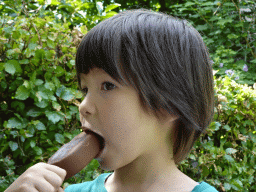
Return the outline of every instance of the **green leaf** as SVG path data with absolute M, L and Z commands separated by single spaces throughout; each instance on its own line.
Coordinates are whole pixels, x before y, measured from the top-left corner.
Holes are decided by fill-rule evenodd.
M 46 87 L 44 88 L 51 90 L 52 92 L 55 88 L 54 84 L 51 82 L 46 82 L 44 86 Z
M 5 81 L 1 81 L 1 87 L 5 90 L 7 87 L 7 83 Z
M 231 185 L 228 183 L 224 183 L 224 187 L 226 191 L 227 189 L 227 191 L 231 189 Z
M 42 151 L 43 152 L 41 148 L 37 146 L 36 147 L 35 145 L 34 150 L 36 153 L 36 155 L 42 155 Z
M 54 41 L 53 41 L 49 39 L 47 39 L 47 46 L 54 49 L 55 48 L 55 44 Z
M 43 100 L 36 102 L 35 105 L 40 108 L 46 108 L 48 106 L 49 102 L 48 100 Z
M 51 5 L 54 5 L 55 6 L 60 4 L 61 3 L 57 1 L 59 0 L 51 0 Z
M 219 129 L 221 125 L 219 122 L 215 122 L 214 127 L 215 125 L 215 131 L 219 130 Z
M 57 112 L 53 112 L 47 111 L 45 113 L 48 119 L 49 120 L 53 122 L 55 124 L 61 120 L 62 118 Z
M 208 24 L 203 24 L 205 25 L 197 25 L 196 28 L 198 31 L 207 30 L 208 28 Z
M 44 99 L 49 99 L 47 94 L 46 93 L 42 91 L 38 91 L 37 93 L 36 91 L 36 97 L 38 98 L 39 102 L 41 102 L 43 98 Z
M 224 157 L 227 161 L 231 163 L 235 161 L 234 160 L 230 155 L 225 155 Z
M 64 136 L 58 133 L 55 134 L 55 139 L 58 143 L 63 144 L 65 140 Z
M 56 94 L 58 96 L 67 101 L 71 100 L 75 97 L 74 96 L 70 89 L 69 89 L 62 85 L 61 87 L 57 89 Z
M 27 59 L 22 59 L 24 60 L 20 60 L 19 63 L 22 64 L 28 64 L 29 62 L 29 60 Z
M 33 43 L 29 43 L 28 48 L 32 50 L 33 50 L 39 45 L 34 43 Z
M 233 148 L 227 148 L 226 151 L 227 154 L 233 154 L 237 152 L 237 150 Z
M 224 25 L 226 23 L 232 23 L 233 20 L 230 18 L 226 19 L 221 19 L 216 23 L 219 25 Z
M 109 12 L 109 11 L 121 6 L 120 4 L 110 4 L 112 5 L 108 5 L 105 10 L 106 13 Z
M 64 136 L 70 139 L 71 141 L 72 138 L 72 134 L 66 132 L 65 131 Z
M 18 148 L 18 144 L 16 142 L 10 141 L 9 140 L 9 145 L 12 151 L 16 151 Z
M 232 129 L 227 125 L 226 124 L 223 128 L 228 131 L 230 131 Z
M 14 137 L 12 138 L 16 138 L 18 135 L 18 131 L 10 131 L 10 134 Z
M 5 66 L 5 71 L 13 75 L 13 74 L 17 72 L 19 73 L 23 72 L 22 71 L 21 67 L 18 61 L 14 60 L 9 60 L 5 63 L 4 68 Z
M 11 107 L 17 110 L 18 111 L 23 111 L 25 108 L 25 104 L 23 102 L 17 101 L 15 101 L 11 103 Z
M 59 77 L 65 74 L 66 71 L 61 67 L 59 66 L 57 66 L 55 71 L 56 75 L 56 77 Z
M 230 39 L 238 39 L 236 38 L 240 37 L 235 34 L 228 34 L 227 38 L 228 37 Z
M 31 140 L 30 143 L 31 148 L 34 148 L 36 146 L 36 142 L 33 140 Z
M 20 129 L 22 125 L 20 121 L 15 117 L 13 117 L 9 119 L 7 123 L 7 128 L 16 128 Z
M 41 121 L 38 120 L 30 122 L 34 125 L 35 125 L 36 129 L 39 130 L 46 130 L 46 127 L 45 126 Z
M 207 166 L 203 165 L 202 168 L 202 172 L 204 177 L 208 176 L 209 174 L 209 168 Z
M 58 111 L 60 111 L 61 107 L 62 106 L 57 103 L 58 102 L 52 101 L 52 104 L 53 108 L 57 110 Z
M 25 100 L 29 97 L 30 93 L 30 92 L 24 85 L 20 85 L 22 86 L 19 86 L 16 92 L 15 98 L 19 100 Z
M 36 79 L 35 84 L 36 85 L 38 86 L 44 83 L 44 81 L 40 79 Z
M 27 116 L 36 117 L 40 115 L 41 113 L 42 112 L 38 110 L 33 108 L 34 109 L 30 109 L 27 113 Z
M 237 187 L 240 189 L 244 188 L 243 187 L 243 183 L 238 179 L 235 179 L 232 183 Z

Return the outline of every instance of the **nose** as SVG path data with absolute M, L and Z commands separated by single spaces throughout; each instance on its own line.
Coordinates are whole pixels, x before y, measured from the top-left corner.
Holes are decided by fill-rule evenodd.
M 79 106 L 79 112 L 83 117 L 87 117 L 88 115 L 96 113 L 95 112 L 95 106 L 93 100 L 92 95 L 87 93 L 87 94 Z

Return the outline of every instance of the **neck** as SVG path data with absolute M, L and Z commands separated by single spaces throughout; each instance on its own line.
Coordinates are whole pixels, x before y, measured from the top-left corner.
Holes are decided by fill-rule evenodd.
M 167 136 L 166 141 L 154 141 L 160 144 L 153 148 L 149 150 L 149 152 L 138 157 L 130 163 L 114 171 L 114 172 L 108 180 L 107 185 L 119 190 L 116 191 L 121 191 L 121 189 L 125 189 L 127 191 L 134 191 L 135 188 L 137 192 L 138 191 L 149 191 L 149 189 L 158 189 L 160 188 L 155 186 L 162 186 L 166 188 L 166 185 L 175 187 L 180 187 L 178 180 L 184 175 L 177 167 L 172 157 L 172 151 L 171 146 L 165 143 L 169 143 L 169 139 Z M 115 190 L 108 190 L 111 191 L 115 191 Z

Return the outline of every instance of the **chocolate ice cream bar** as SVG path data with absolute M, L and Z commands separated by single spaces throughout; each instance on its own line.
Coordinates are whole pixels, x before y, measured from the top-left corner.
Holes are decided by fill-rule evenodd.
M 49 164 L 54 165 L 55 165 L 66 170 L 67 172 L 65 179 L 67 179 L 73 176 L 80 171 L 89 164 L 90 161 L 98 155 L 103 147 L 103 141 L 101 137 L 91 132 L 83 132 L 73 138 L 70 142 L 62 146 L 56 153 L 52 155 L 48 161 Z

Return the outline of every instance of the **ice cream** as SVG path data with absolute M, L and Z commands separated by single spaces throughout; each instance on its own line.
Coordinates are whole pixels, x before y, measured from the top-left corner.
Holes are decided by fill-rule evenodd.
M 55 165 L 66 170 L 67 172 L 65 179 L 67 179 L 73 176 L 80 171 L 89 164 L 89 162 L 99 154 L 103 147 L 103 139 L 98 135 L 90 131 L 86 131 L 81 133 L 75 137 L 68 143 L 62 146 L 56 153 L 52 155 L 48 161 L 49 164 L 54 165 Z

